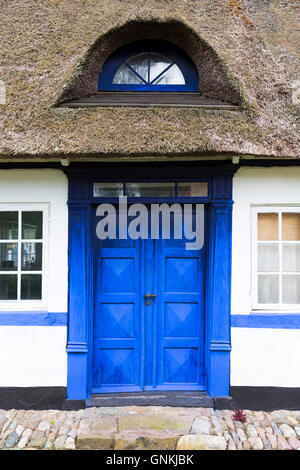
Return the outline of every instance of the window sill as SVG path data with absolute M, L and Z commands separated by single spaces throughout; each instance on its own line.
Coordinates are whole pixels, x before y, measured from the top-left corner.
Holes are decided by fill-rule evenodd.
M 84 98 L 71 100 L 60 105 L 60 107 L 78 108 L 89 107 L 109 107 L 113 106 L 126 107 L 197 107 L 216 110 L 230 110 L 239 111 L 241 110 L 240 106 L 235 105 L 206 97 L 198 93 L 186 92 L 112 92 L 99 92 L 95 94 Z

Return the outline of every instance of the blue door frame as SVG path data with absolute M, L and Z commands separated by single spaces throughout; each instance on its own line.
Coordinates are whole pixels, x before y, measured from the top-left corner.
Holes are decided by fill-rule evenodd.
M 209 220 L 206 232 L 208 239 L 206 270 L 205 342 L 206 391 L 211 397 L 229 397 L 230 375 L 230 304 L 231 282 L 232 197 L 232 179 L 235 169 L 232 164 L 214 165 L 209 166 L 185 163 L 184 165 L 142 165 L 138 166 L 126 165 L 100 165 L 88 167 L 76 166 L 66 169 L 69 181 L 69 282 L 68 305 L 68 339 L 67 343 L 68 363 L 67 394 L 68 399 L 80 400 L 88 398 L 92 391 L 92 366 L 94 285 L 94 263 L 93 204 L 99 204 L 100 200 L 94 199 L 92 190 L 93 181 L 181 181 L 191 181 L 204 180 L 209 182 L 209 196 L 201 201 L 206 204 Z M 198 199 L 188 202 L 200 202 Z

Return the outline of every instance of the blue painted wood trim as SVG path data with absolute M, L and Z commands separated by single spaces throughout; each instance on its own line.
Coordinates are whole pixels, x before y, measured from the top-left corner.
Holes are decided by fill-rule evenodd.
M 69 308 L 68 341 L 67 343 L 68 363 L 67 399 L 83 399 L 87 398 L 89 390 L 88 376 L 89 362 L 89 344 L 88 326 L 90 315 L 90 294 L 91 290 L 90 267 L 90 236 L 91 232 L 90 223 L 90 209 L 89 204 L 69 204 L 69 300 L 68 298 Z
M 207 272 L 207 300 L 206 304 L 207 344 L 206 360 L 207 364 L 207 390 L 209 395 L 221 397 L 229 396 L 230 392 L 230 349 L 231 351 L 230 324 L 231 292 L 231 262 L 232 240 L 232 175 L 223 175 L 214 178 L 213 183 L 213 199 L 210 208 L 210 215 L 209 230 L 206 236 L 209 236 L 209 250 Z
M 0 326 L 66 326 L 68 322 L 68 314 L 65 312 L 59 312 L 37 311 L 4 311 L 0 313 Z
M 230 343 L 225 341 L 226 342 L 220 341 L 211 341 L 209 349 L 211 350 L 209 351 L 231 351 L 231 347 Z
M 149 40 L 143 40 L 124 45 L 110 55 L 103 65 L 98 81 L 98 90 L 107 91 L 156 91 L 171 91 L 194 92 L 198 91 L 198 72 L 193 62 L 183 51 L 172 44 L 165 41 Z M 155 52 L 165 56 L 172 60 L 180 68 L 185 80 L 185 85 L 149 85 L 145 83 L 139 85 L 135 84 L 128 85 L 114 84 L 113 79 L 119 67 L 127 60 L 131 57 L 144 52 Z
M 231 315 L 231 327 L 242 328 L 260 328 L 283 329 L 300 329 L 300 313 L 250 313 L 252 314 L 240 315 Z

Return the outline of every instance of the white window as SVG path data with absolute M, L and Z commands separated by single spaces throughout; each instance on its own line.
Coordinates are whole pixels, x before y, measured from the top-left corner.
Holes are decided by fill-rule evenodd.
M 46 275 L 47 253 L 48 209 L 47 205 L 36 204 L 20 205 L 12 205 L 4 204 L 0 206 L 0 306 L 1 310 L 10 309 L 19 309 L 41 308 L 45 306 L 46 296 Z
M 290 310 L 298 311 L 300 307 L 300 207 L 268 207 L 253 207 L 252 212 L 253 221 L 252 228 L 252 245 L 253 249 L 252 270 L 253 274 L 252 285 L 252 309 L 259 309 Z

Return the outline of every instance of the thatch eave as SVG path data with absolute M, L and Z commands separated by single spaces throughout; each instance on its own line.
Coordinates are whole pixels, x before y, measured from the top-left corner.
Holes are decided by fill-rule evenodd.
M 232 2 L 224 0 L 194 2 L 185 0 L 175 1 L 168 0 L 143 2 L 139 0 L 129 2 L 114 0 L 108 2 L 97 0 L 45 0 L 41 5 L 32 0 L 9 3 L 1 0 L 0 63 L 0 78 L 5 87 L 5 103 L 0 105 L 0 159 L 19 160 L 33 158 L 58 160 L 72 155 L 72 159 L 159 158 L 184 158 L 188 155 L 201 157 L 206 154 L 251 156 L 274 158 L 300 158 L 299 117 L 299 104 L 293 102 L 293 87 L 300 77 L 299 44 L 299 3 L 295 1 L 270 0 L 266 3 L 255 0 Z M 92 51 L 102 47 L 103 57 L 110 52 L 107 44 L 117 31 L 129 31 L 133 24 L 153 24 L 156 20 L 162 30 L 164 25 L 180 25 L 213 50 L 225 75 L 239 96 L 242 112 L 192 109 L 155 108 L 151 109 L 102 108 L 64 109 L 56 107 L 69 92 L 79 76 L 83 76 L 85 64 Z M 191 57 L 198 50 L 196 41 L 190 51 Z M 238 3 L 242 7 L 238 14 L 235 7 Z

